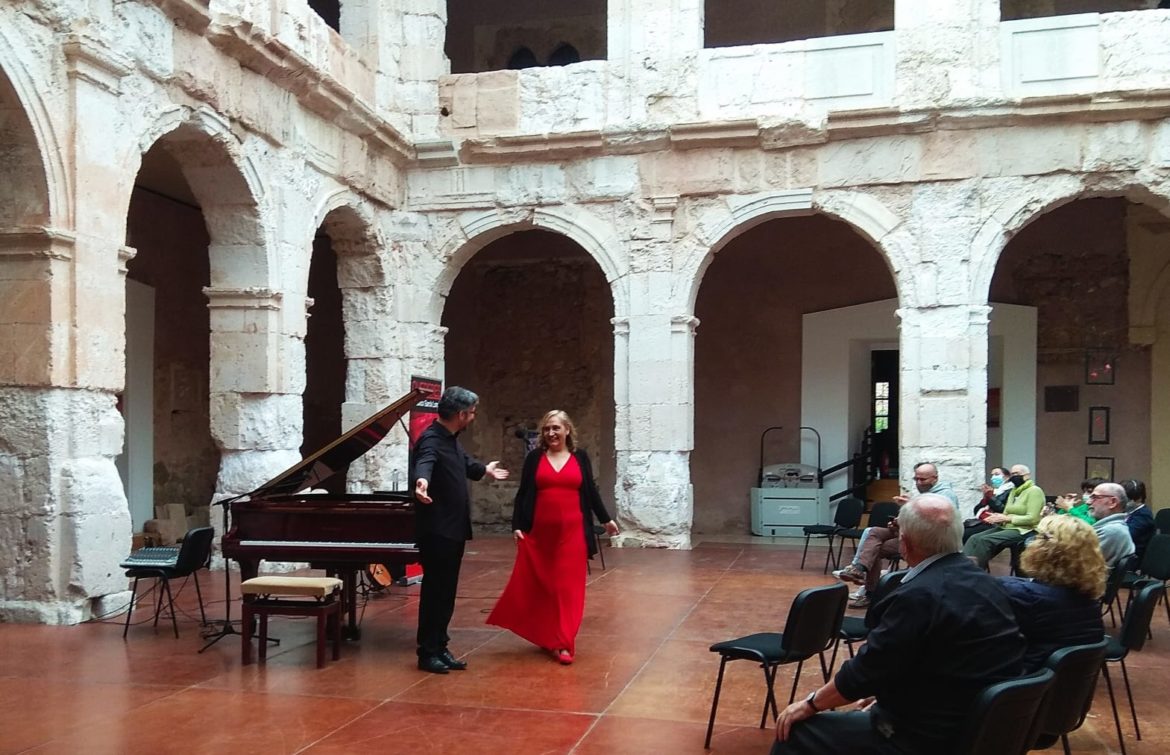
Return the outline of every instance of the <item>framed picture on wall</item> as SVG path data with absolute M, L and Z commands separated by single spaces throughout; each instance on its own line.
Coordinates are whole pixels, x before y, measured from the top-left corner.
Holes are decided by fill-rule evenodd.
M 1109 481 L 1113 481 L 1114 467 L 1114 457 L 1085 457 L 1085 466 L 1084 475 L 1085 479 L 1094 478 L 1101 478 Z
M 1105 445 L 1110 443 L 1110 408 L 1102 406 L 1091 406 L 1089 410 L 1089 417 L 1088 444 L 1093 445 Z
M 1085 368 L 1085 383 L 1089 385 L 1111 385 L 1115 384 L 1116 358 L 1111 352 L 1090 352 L 1086 355 Z

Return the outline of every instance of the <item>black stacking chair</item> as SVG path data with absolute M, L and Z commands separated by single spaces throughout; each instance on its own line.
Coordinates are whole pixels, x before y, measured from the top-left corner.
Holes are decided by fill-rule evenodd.
M 1106 662 L 1103 671 L 1107 686 L 1122 754 L 1125 755 L 1126 750 L 1109 670 L 1109 663 L 1118 663 L 1121 668 L 1135 728 L 1136 739 L 1140 741 L 1141 737 L 1139 725 L 1125 662 L 1126 657 L 1130 651 L 1140 651 L 1144 646 L 1154 611 L 1158 601 L 1164 595 L 1165 585 L 1157 580 L 1144 580 L 1135 586 L 1133 599 L 1122 622 L 1121 628 L 1117 637 L 1107 636 Z
M 1109 615 L 1112 626 L 1116 627 L 1117 623 L 1114 613 L 1114 604 L 1117 608 L 1117 615 L 1124 619 L 1124 611 L 1119 597 L 1119 593 L 1126 579 L 1136 568 L 1138 559 L 1135 553 L 1120 559 L 1110 570 L 1106 583 L 1105 591 L 1100 600 L 1103 615 Z M 1136 580 L 1130 583 L 1132 591 L 1132 584 L 1136 584 Z
M 154 616 L 154 626 L 157 627 L 165 596 L 170 613 L 175 637 L 179 637 L 173 598 L 169 584 L 171 579 L 190 576 L 194 578 L 200 611 L 202 625 L 207 623 L 197 574 L 198 570 L 204 568 L 209 562 L 214 534 L 212 527 L 190 529 L 184 537 L 174 566 L 142 567 L 126 569 L 126 576 L 134 578 L 131 601 L 127 611 L 126 622 L 123 634 L 124 640 L 127 634 L 134 606 L 139 580 L 143 578 L 155 578 L 157 588 L 161 585 L 156 602 Z
M 763 670 L 767 689 L 760 727 L 764 727 L 770 707 L 774 718 L 779 716 L 774 694 L 774 684 L 779 666 L 797 662 L 789 703 L 794 699 L 804 661 L 815 655 L 819 656 L 823 679 L 828 682 L 829 672 L 823 653 L 836 643 L 848 599 L 848 588 L 842 583 L 835 584 L 803 590 L 793 600 L 786 621 L 783 633 L 759 633 L 712 645 L 709 650 L 720 654 L 721 660 L 704 747 L 709 748 L 725 669 L 728 661 L 747 660 L 758 663 Z
M 1151 539 L 1142 560 L 1140 569 L 1144 578 L 1150 579 L 1160 582 L 1164 585 L 1170 578 L 1170 535 L 1164 534 L 1156 534 Z M 1170 621 L 1170 600 L 1163 600 L 1166 604 L 1167 620 Z M 1137 581 L 1130 588 L 1130 601 L 1132 601 L 1136 587 Z M 1164 591 L 1161 598 L 1165 599 Z
M 1071 753 L 1067 735 L 1081 726 L 1091 708 L 1097 683 L 1107 650 L 1108 640 L 1104 638 L 1097 643 L 1063 648 L 1054 652 L 1045 663 L 1045 667 L 1053 671 L 1056 676 L 1038 730 L 1038 736 L 1028 749 L 1046 749 L 1061 740 L 1066 755 Z
M 990 685 L 978 695 L 966 720 L 956 748 L 951 751 L 951 755 L 1023 755 L 1037 738 L 1038 728 L 1044 717 L 1045 698 L 1056 676 L 1052 670 L 1046 668 L 1026 676 Z
M 888 527 L 890 521 L 897 517 L 900 507 L 895 501 L 882 501 L 874 504 L 870 512 L 867 527 Z M 842 530 L 836 534 L 839 539 L 837 560 L 839 564 L 844 542 L 847 538 L 852 541 L 856 553 L 857 543 L 865 528 L 857 527 L 852 529 Z
M 1163 534 L 1170 535 L 1170 508 L 1165 508 L 1156 512 L 1154 519 L 1155 525 L 1158 533 Z
M 805 537 L 804 549 L 800 568 L 803 570 L 811 537 L 827 538 L 827 548 L 823 573 L 827 573 L 830 561 L 834 564 L 834 568 L 839 568 L 839 557 L 833 553 L 834 539 L 839 531 L 856 529 L 861 519 L 864 509 L 864 502 L 854 497 L 845 497 L 838 502 L 833 524 L 829 525 L 819 524 L 802 527 Z
M 875 605 L 892 590 L 900 585 L 908 570 L 887 572 L 879 580 L 874 592 L 870 597 L 870 605 L 866 612 L 864 617 L 846 615 L 843 619 L 838 638 L 847 645 L 850 658 L 854 657 L 853 645 L 864 641 L 867 637 L 871 628 L 870 613 Z M 830 675 L 835 667 L 835 662 L 840 642 L 834 648 L 829 667 Z

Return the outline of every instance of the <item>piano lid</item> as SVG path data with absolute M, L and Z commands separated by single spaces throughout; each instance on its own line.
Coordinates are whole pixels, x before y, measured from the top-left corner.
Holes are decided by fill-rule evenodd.
M 253 499 L 284 494 L 293 494 L 316 486 L 334 474 L 345 469 L 355 460 L 377 444 L 385 437 L 396 422 L 427 395 L 425 391 L 416 388 L 372 416 L 361 422 L 333 442 L 297 463 L 262 485 L 249 495 Z

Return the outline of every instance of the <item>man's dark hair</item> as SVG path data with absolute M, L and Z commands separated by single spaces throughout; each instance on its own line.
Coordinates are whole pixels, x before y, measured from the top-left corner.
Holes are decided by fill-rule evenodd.
M 477 394 L 467 389 L 457 386 L 451 386 L 444 391 L 438 403 L 437 411 L 440 418 L 444 420 L 449 420 L 453 418 L 460 412 L 465 411 L 477 405 L 479 398 Z
M 1144 503 L 1146 499 L 1146 487 L 1143 481 L 1135 479 L 1128 479 L 1121 482 L 1122 486 L 1131 502 L 1139 502 Z

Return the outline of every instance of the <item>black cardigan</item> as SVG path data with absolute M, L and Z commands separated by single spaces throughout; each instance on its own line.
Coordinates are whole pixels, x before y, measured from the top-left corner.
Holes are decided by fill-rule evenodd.
M 602 524 L 613 521 L 602 500 L 595 481 L 589 457 L 583 450 L 578 449 L 572 452 L 578 463 L 582 476 L 582 483 L 579 492 L 584 534 L 588 554 L 591 558 L 597 551 L 596 540 L 593 535 L 591 513 L 595 514 Z M 513 531 L 529 532 L 533 525 L 536 493 L 535 476 L 540 459 L 545 453 L 544 449 L 536 448 L 526 456 L 520 478 L 520 486 L 515 497 L 512 524 Z

